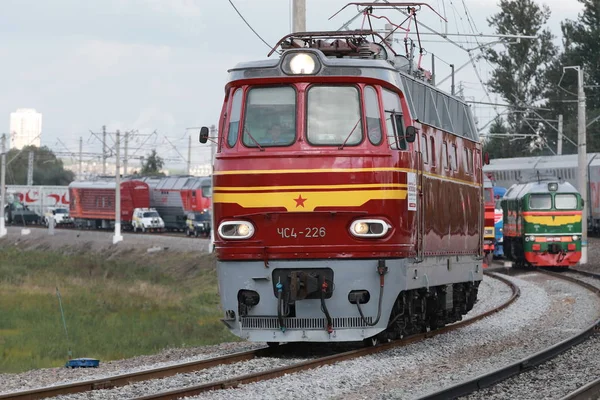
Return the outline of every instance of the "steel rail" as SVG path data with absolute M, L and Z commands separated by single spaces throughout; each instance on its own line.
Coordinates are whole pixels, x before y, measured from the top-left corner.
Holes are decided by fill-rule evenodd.
M 358 349 L 315 359 L 271 370 L 206 384 L 144 397 L 140 399 L 172 399 L 213 390 L 235 387 L 241 384 L 266 380 L 292 373 L 376 353 L 417 342 L 467 326 L 486 317 L 498 312 L 507 307 L 519 297 L 520 291 L 518 287 L 500 275 L 484 272 L 486 274 L 507 284 L 512 290 L 512 296 L 503 304 L 491 310 L 471 318 L 437 330 L 411 336 L 395 342 L 384 343 L 374 347 Z M 79 393 L 125 386 L 131 383 L 164 378 L 182 373 L 198 371 L 218 366 L 251 360 L 259 357 L 272 356 L 276 354 L 285 353 L 286 348 L 292 347 L 292 343 L 274 348 L 265 347 L 249 351 L 191 362 L 131 373 L 91 380 L 4 394 L 0 394 L 0 400 L 10 399 L 21 400 L 34 400 L 61 395 Z
M 587 384 L 561 398 L 560 400 L 587 400 L 600 398 L 600 378 Z
M 204 384 L 141 397 L 135 400 L 159 400 L 176 399 L 187 396 L 197 395 L 204 392 L 238 387 L 240 385 L 272 379 L 289 374 L 311 369 L 377 353 L 419 342 L 432 337 L 459 329 L 472 324 L 486 317 L 501 311 L 515 301 L 520 295 L 520 289 L 507 279 L 495 274 L 484 272 L 486 274 L 507 284 L 512 290 L 512 295 L 506 302 L 495 308 L 471 318 L 436 330 L 411 336 L 400 340 L 382 344 L 372 347 L 359 349 L 319 358 L 269 370 Z
M 251 360 L 258 357 L 270 356 L 274 353 L 273 349 L 266 347 L 258 349 L 195 361 L 125 374 L 102 378 L 23 391 L 4 394 L 0 394 L 0 399 L 36 400 L 61 395 L 86 392 L 94 390 L 107 389 L 124 386 L 137 382 L 168 377 L 181 373 L 198 371 L 222 365 Z
M 477 390 L 489 387 L 504 380 L 530 370 L 535 367 L 555 357 L 587 339 L 600 325 L 600 317 L 592 324 L 579 333 L 572 336 L 546 349 L 536 353 L 517 362 L 450 387 L 431 393 L 419 398 L 419 400 L 438 400 L 455 398 L 468 395 L 477 391 Z M 572 282 L 589 290 L 600 297 L 600 289 L 592 285 L 569 276 L 566 276 L 559 273 L 536 269 L 535 271 L 554 277 Z M 591 276 L 598 278 L 596 274 L 587 273 L 577 270 L 572 269 L 568 272 L 582 273 L 580 275 Z

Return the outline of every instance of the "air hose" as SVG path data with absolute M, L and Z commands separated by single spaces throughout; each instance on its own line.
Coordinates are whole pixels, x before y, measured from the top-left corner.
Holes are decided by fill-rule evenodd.
M 384 290 L 384 276 L 387 272 L 388 268 L 380 263 L 377 269 L 377 271 L 380 277 L 380 289 L 378 305 L 378 309 L 377 316 L 375 321 L 371 323 L 368 322 L 365 317 L 360 306 L 360 302 L 357 300 L 357 307 L 360 315 L 364 324 L 368 326 L 375 326 L 379 321 L 381 316 L 382 306 L 382 302 Z
M 326 317 L 327 321 L 327 329 L 328 333 L 332 333 L 333 331 L 333 327 L 332 320 L 325 303 L 325 295 L 327 291 L 328 287 L 328 285 L 324 277 L 322 282 L 321 289 L 321 297 L 320 295 L 321 303 L 321 309 L 324 313 Z
M 276 284 L 276 288 L 278 293 L 278 305 L 277 309 L 279 325 L 280 325 L 280 330 L 285 333 L 286 329 L 286 327 L 283 319 L 282 310 L 282 297 L 283 285 L 280 281 Z

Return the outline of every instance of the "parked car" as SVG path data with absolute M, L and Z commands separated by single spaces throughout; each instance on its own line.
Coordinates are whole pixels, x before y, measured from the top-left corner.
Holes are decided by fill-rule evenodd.
M 186 236 L 192 236 L 192 235 L 197 237 L 201 234 L 204 236 L 209 236 L 211 229 L 211 218 L 208 209 L 203 210 L 205 211 L 197 212 L 192 212 L 187 214 L 186 225 Z
M 73 219 L 70 217 L 68 209 L 63 207 L 48 207 L 44 215 L 44 221 L 43 221 L 46 226 L 48 226 L 53 218 L 55 226 L 65 226 L 73 224 Z
M 136 208 L 133 213 L 132 224 L 132 228 L 135 233 L 139 230 L 143 232 L 149 231 L 152 232 L 163 232 L 165 229 L 165 225 L 163 220 L 160 216 L 158 212 L 153 208 Z

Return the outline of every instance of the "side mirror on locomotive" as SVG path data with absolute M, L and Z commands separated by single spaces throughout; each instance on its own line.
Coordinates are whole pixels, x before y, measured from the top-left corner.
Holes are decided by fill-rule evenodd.
M 412 143 L 415 141 L 417 133 L 417 129 L 413 126 L 408 126 L 405 131 L 404 134 L 404 140 L 408 143 Z M 401 128 L 402 126 L 403 128 L 403 118 L 401 114 L 394 114 L 393 116 L 394 118 L 394 122 L 396 127 L 396 131 L 400 136 Z
M 415 141 L 417 133 L 417 129 L 413 126 L 408 126 L 406 129 L 405 134 L 405 138 L 406 142 L 411 143 L 412 143 Z
M 200 131 L 199 138 L 199 142 L 203 144 L 204 144 L 207 142 L 209 134 L 209 130 L 208 127 L 202 127 Z

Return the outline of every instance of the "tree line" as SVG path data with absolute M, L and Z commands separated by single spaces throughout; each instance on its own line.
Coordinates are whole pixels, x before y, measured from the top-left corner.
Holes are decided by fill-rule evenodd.
M 33 185 L 53 185 L 64 186 L 74 181 L 76 176 L 74 172 L 65 168 L 62 160 L 57 157 L 48 147 L 27 146 L 22 149 L 10 149 L 7 153 L 6 158 L 7 162 L 6 177 L 6 185 L 23 185 L 27 184 L 29 157 L 30 152 L 34 152 L 33 175 Z M 164 166 L 164 161 L 156 152 L 156 150 L 152 150 L 143 161 L 140 171 L 134 171 L 132 175 L 149 176 L 165 176 L 161 171 Z
M 501 97 L 505 103 L 511 106 L 504 115 L 498 116 L 489 127 L 490 138 L 485 142 L 484 149 L 494 158 L 553 154 L 557 149 L 557 121 L 559 113 L 563 115 L 563 134 L 567 139 L 563 139 L 562 154 L 574 154 L 578 149 L 568 139 L 577 144 L 577 108 L 578 76 L 575 70 L 562 71 L 565 66 L 582 66 L 584 70 L 584 80 L 588 122 L 600 115 L 600 0 L 577 0 L 584 6 L 576 21 L 566 20 L 561 23 L 562 49 L 552 42 L 555 38 L 546 25 L 551 14 L 550 9 L 544 5 L 539 5 L 533 0 L 499 0 L 500 11 L 486 20 L 497 34 L 537 36 L 534 40 L 524 39 L 516 42 L 512 39 L 502 39 L 505 43 L 501 50 L 488 49 L 484 56 L 494 68 L 487 86 Z M 587 152 L 600 152 L 600 120 L 587 127 Z M 516 134 L 534 135 L 528 138 L 518 138 Z M 553 120 L 552 126 L 542 120 Z M 506 134 L 506 137 L 493 137 L 499 135 Z

